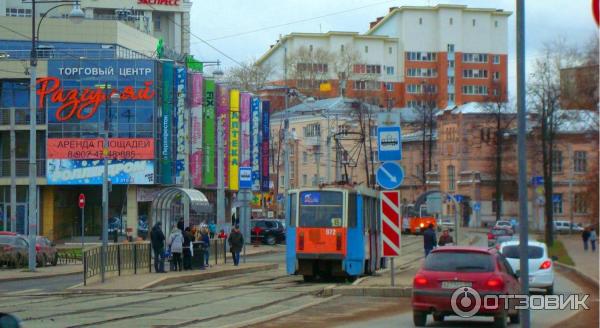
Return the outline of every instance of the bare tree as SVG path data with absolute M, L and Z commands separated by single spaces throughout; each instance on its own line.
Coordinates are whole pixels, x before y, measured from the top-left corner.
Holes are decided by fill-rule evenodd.
M 346 44 L 341 48 L 339 53 L 335 57 L 335 66 L 340 87 L 339 95 L 342 97 L 345 96 L 344 91 L 348 87 L 348 81 L 357 79 L 359 77 L 355 70 L 357 64 L 361 63 L 362 57 L 360 53 L 350 44 Z
M 321 82 L 329 79 L 330 73 L 330 65 L 333 61 L 334 55 L 326 49 L 302 46 L 288 55 L 286 59 L 286 64 L 288 67 L 289 78 L 296 81 L 296 88 L 304 94 L 308 96 L 316 96 Z
M 274 70 L 272 66 L 268 64 L 257 65 L 256 61 L 252 60 L 229 70 L 226 77 L 226 81 L 231 85 L 239 89 L 256 93 L 264 87 L 266 86 L 269 77 L 273 72 Z
M 421 179 L 423 188 L 426 189 L 426 173 L 432 171 L 433 147 L 434 142 L 433 137 L 433 132 L 436 127 L 436 123 L 435 116 L 438 111 L 438 104 L 441 100 L 437 85 L 427 84 L 424 80 L 419 86 L 419 92 L 414 97 L 417 103 L 415 108 L 419 115 L 420 119 L 420 124 L 419 129 L 422 133 L 422 147 L 421 145 L 422 162 Z

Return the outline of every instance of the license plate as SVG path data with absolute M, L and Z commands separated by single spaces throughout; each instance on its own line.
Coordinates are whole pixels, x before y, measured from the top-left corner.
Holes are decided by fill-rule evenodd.
M 456 281 L 443 281 L 442 284 L 442 288 L 447 289 L 454 289 L 462 287 L 471 287 L 472 285 L 472 283 L 470 282 Z

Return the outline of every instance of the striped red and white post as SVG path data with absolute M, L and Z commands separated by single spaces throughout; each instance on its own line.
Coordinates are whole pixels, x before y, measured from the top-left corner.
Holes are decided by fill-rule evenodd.
M 382 256 L 391 258 L 391 285 L 394 286 L 394 257 L 400 256 L 401 250 L 401 220 L 400 197 L 398 191 L 381 191 L 380 198 L 381 230 Z

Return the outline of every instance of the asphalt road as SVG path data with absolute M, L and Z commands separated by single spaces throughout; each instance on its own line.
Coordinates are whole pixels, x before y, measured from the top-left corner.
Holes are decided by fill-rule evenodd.
M 82 274 L 75 274 L 71 275 L 57 277 L 36 279 L 32 279 L 17 281 L 0 282 L 0 293 L 11 292 L 23 292 L 27 293 L 44 292 L 50 292 L 61 291 L 67 288 L 82 282 Z

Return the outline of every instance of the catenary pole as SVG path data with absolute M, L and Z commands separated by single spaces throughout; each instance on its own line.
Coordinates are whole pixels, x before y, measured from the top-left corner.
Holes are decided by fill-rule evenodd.
M 518 148 L 518 185 L 519 207 L 520 237 L 519 238 L 520 244 L 519 248 L 520 258 L 520 280 L 522 293 L 528 294 L 529 288 L 528 251 L 528 218 L 527 195 L 526 156 L 525 142 L 526 135 L 525 80 L 525 15 L 524 0 L 517 0 L 516 8 L 517 40 L 517 86 Z M 530 328 L 530 317 L 528 308 L 520 311 L 520 317 L 521 327 L 526 328 Z
M 29 245 L 28 264 L 29 271 L 35 271 L 36 267 L 36 250 L 35 250 L 37 230 L 37 183 L 36 146 L 36 129 L 37 119 L 36 110 L 37 104 L 36 99 L 37 60 L 36 39 L 36 1 L 32 0 L 32 19 L 31 24 L 32 30 L 31 41 L 30 76 L 30 81 L 29 96 L 30 100 L 29 151 L 29 181 L 28 202 L 29 204 L 27 226 L 25 230 L 28 234 Z M 16 213 L 16 209 L 12 209 L 12 213 Z

